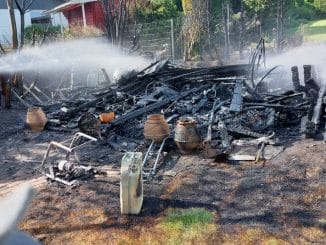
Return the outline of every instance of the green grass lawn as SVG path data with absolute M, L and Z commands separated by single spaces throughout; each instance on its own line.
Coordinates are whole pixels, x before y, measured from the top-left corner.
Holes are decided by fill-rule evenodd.
M 303 26 L 304 41 L 307 42 L 314 41 L 318 41 L 318 42 L 322 41 L 326 41 L 326 19 L 322 20 L 314 21 L 311 21 L 309 22 Z

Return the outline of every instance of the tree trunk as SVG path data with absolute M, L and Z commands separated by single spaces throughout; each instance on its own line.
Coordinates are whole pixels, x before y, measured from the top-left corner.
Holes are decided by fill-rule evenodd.
M 17 91 L 15 91 L 19 94 L 17 95 L 23 95 L 24 91 L 23 84 L 23 78 L 22 73 L 18 72 L 19 73 L 15 73 L 12 77 L 12 83 L 15 88 L 17 88 Z
M 210 8 L 211 10 L 210 1 L 207 0 L 206 3 L 206 13 L 207 29 L 208 45 L 209 52 L 210 52 L 212 48 L 211 45 L 211 15 Z
M 107 0 L 100 0 L 103 9 L 105 22 L 105 26 L 104 26 L 106 34 L 107 37 L 110 42 L 115 45 L 122 46 L 124 39 L 124 35 L 126 30 L 126 26 L 128 19 L 128 9 L 130 2 L 130 0 L 121 0 L 117 1 Z
M 225 36 L 225 56 L 226 60 L 229 60 L 230 58 L 230 47 L 229 30 L 229 16 L 230 6 L 228 1 L 227 0 L 225 4 L 224 2 L 223 13 L 223 20 Z
M 17 49 L 18 47 L 18 43 L 17 30 L 15 17 L 13 5 L 13 0 L 5 0 L 7 1 L 7 5 L 9 13 L 11 28 L 12 35 L 13 49 Z
M 23 12 L 24 13 L 20 13 L 21 23 L 21 31 L 20 44 L 20 48 L 23 48 L 24 44 L 24 36 L 25 22 L 24 17 L 25 13 Z
M 241 10 L 240 15 L 240 26 L 239 30 L 240 28 L 239 37 L 239 47 L 240 59 L 242 59 L 244 58 L 243 54 L 244 42 L 244 27 L 245 29 L 244 24 L 244 0 L 240 0 L 241 7 L 240 12 Z
M 3 99 L 2 97 L 4 104 L 4 108 L 10 108 L 11 106 L 11 90 L 10 85 L 5 79 L 5 77 L 2 77 L 0 78 L 1 82 L 1 87 L 2 93 Z
M 280 53 L 282 49 L 283 33 L 283 27 L 284 21 L 283 17 L 284 11 L 284 0 L 278 0 L 277 3 L 277 37 L 276 44 L 277 52 Z

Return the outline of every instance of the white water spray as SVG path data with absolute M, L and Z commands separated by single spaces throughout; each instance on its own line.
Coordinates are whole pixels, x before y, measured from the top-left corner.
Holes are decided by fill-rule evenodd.
M 312 44 L 310 43 L 297 48 L 295 48 L 282 54 L 272 57 L 271 58 L 267 57 L 267 61 L 269 68 L 274 66 L 279 65 L 283 66 L 284 70 L 287 71 L 285 75 L 286 75 L 286 80 L 291 81 L 291 73 L 290 71 L 292 66 L 298 66 L 300 74 L 301 82 L 303 79 L 303 65 L 312 65 L 315 67 L 317 75 L 319 78 L 318 80 L 326 84 L 326 43 L 320 43 Z
M 21 52 L 13 54 L 9 54 L 0 58 L 0 73 L 27 72 L 37 72 L 44 75 L 47 72 L 59 74 L 72 68 L 77 72 L 80 71 L 84 72 L 87 71 L 105 69 L 111 77 L 116 70 L 125 71 L 129 71 L 134 70 L 138 71 L 148 66 L 150 62 L 143 57 L 124 54 L 122 51 L 102 40 L 88 39 L 89 40 L 66 41 L 67 42 L 54 43 L 40 47 L 25 48 Z

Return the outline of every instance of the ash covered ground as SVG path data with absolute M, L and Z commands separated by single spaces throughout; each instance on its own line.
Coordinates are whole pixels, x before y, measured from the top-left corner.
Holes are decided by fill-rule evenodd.
M 107 176 L 84 181 L 77 188 L 71 188 L 55 182 L 49 182 L 39 171 L 41 161 L 49 141 L 55 139 L 59 141 L 67 138 L 67 134 L 45 131 L 36 134 L 26 130 L 20 122 L 25 116 L 25 110 L 0 111 L 7 116 L 1 118 L 1 140 L 0 159 L 1 165 L 0 192 L 2 197 L 23 183 L 30 183 L 37 188 L 38 192 L 20 227 L 41 241 L 45 244 L 79 244 L 83 242 L 88 244 L 119 243 L 124 236 L 137 242 L 144 235 L 144 229 L 149 232 L 167 208 L 203 207 L 216 213 L 217 235 L 207 239 L 212 243 L 227 241 L 226 236 L 234 236 L 248 229 L 258 229 L 285 242 L 297 244 L 323 244 L 325 240 L 325 213 L 326 207 L 325 196 L 326 192 L 325 143 L 322 141 L 303 138 L 296 128 L 289 128 L 283 132 L 286 149 L 274 159 L 261 163 L 239 163 L 235 164 L 204 159 L 200 154 L 187 155 L 171 154 L 159 171 L 153 182 L 144 185 L 144 201 L 141 214 L 137 216 L 120 215 L 119 190 L 121 153 L 115 153 L 97 145 L 88 145 L 84 154 L 80 153 L 82 160 L 107 172 Z

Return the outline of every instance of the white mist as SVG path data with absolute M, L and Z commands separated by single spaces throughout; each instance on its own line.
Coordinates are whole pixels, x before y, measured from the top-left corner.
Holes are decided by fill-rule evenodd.
M 281 65 L 286 72 L 286 80 L 291 81 L 291 66 L 298 66 L 300 74 L 300 80 L 303 81 L 303 65 L 314 65 L 318 78 L 319 82 L 326 83 L 326 43 L 309 43 L 311 44 L 306 44 L 300 47 L 292 49 L 282 54 L 272 57 L 267 57 L 267 63 L 270 68 L 277 65 Z
M 148 66 L 150 62 L 143 57 L 124 54 L 122 51 L 103 40 L 88 39 L 84 40 L 70 41 L 54 43 L 40 47 L 25 48 L 18 53 L 13 54 L 9 54 L 0 58 L 0 73 L 23 72 L 38 72 L 42 74 L 49 72 L 59 74 L 74 67 L 76 72 L 80 71 L 85 72 L 105 68 L 111 78 L 116 70 L 127 71 L 134 70 L 138 71 Z

